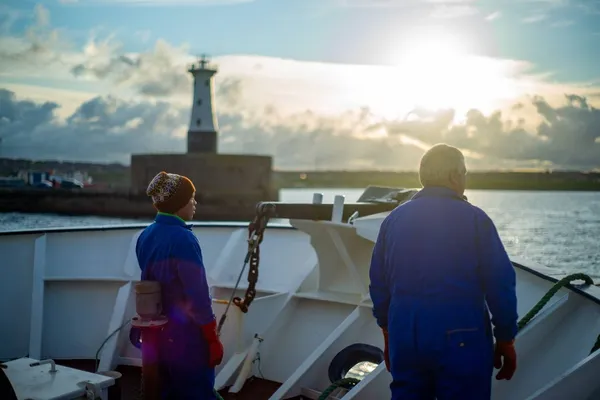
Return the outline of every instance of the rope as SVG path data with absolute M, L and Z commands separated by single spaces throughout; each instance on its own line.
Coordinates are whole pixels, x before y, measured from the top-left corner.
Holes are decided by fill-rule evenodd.
M 361 381 L 359 379 L 347 377 L 348 378 L 343 378 L 333 383 L 319 396 L 318 400 L 326 400 L 333 391 L 340 387 L 347 389 L 351 389 Z
M 98 372 L 99 364 L 99 356 L 103 348 L 110 339 L 112 337 L 116 334 L 127 325 L 132 321 L 128 320 L 127 321 L 117 328 L 107 337 L 105 339 L 100 346 L 97 351 L 95 355 L 95 371 L 93 372 L 97 373 Z
M 549 301 L 561 288 L 566 286 L 573 282 L 573 281 L 582 280 L 588 285 L 594 285 L 593 279 L 587 275 L 582 273 L 576 273 L 567 276 L 555 283 L 552 287 L 538 302 L 518 323 L 518 328 L 520 332 L 531 320 Z M 599 334 L 595 343 L 590 352 L 590 355 L 600 349 L 600 334 Z
M 526 326 L 535 315 L 545 306 L 558 290 L 568 285 L 572 282 L 578 280 L 583 280 L 586 284 L 590 285 L 594 285 L 592 278 L 585 274 L 581 273 L 576 273 L 567 276 L 556 282 L 553 286 L 538 302 L 518 323 L 518 329 L 520 330 Z

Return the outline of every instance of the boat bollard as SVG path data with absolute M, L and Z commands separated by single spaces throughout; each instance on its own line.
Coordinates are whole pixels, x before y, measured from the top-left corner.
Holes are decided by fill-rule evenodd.
M 342 222 L 343 213 L 344 209 L 344 204 L 345 196 L 341 195 L 336 195 L 334 198 L 334 202 L 333 204 L 331 221 L 333 222 L 340 223 Z
M 323 200 L 323 194 L 318 192 L 314 192 L 313 195 L 312 204 L 322 204 Z

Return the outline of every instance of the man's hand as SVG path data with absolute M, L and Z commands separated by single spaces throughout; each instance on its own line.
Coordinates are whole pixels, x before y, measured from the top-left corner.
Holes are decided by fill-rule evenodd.
M 389 373 L 390 371 L 389 352 L 388 343 L 388 333 L 387 328 L 382 328 L 382 330 L 384 338 L 384 359 L 386 367 Z
M 224 355 L 224 348 L 216 332 L 217 324 L 216 320 L 213 320 L 211 323 L 200 326 L 204 337 L 208 343 L 209 353 L 209 365 L 212 369 L 221 363 Z
M 517 367 L 517 357 L 513 338 L 510 342 L 502 341 L 497 341 L 495 346 L 494 365 L 495 368 L 500 370 L 496 376 L 497 381 L 503 379 L 510 380 L 515 372 Z

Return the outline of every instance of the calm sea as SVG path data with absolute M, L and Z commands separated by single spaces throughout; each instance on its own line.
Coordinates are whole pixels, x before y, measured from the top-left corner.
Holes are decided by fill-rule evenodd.
M 556 276 L 577 271 L 587 273 L 596 280 L 600 278 L 600 192 L 558 192 L 470 190 L 466 194 L 471 202 L 485 210 L 493 219 L 509 254 L 532 260 L 555 269 Z M 114 224 L 141 222 L 134 220 L 94 217 L 72 217 L 38 214 L 0 213 L 0 231 L 38 228 Z M 335 194 L 342 194 L 346 196 L 346 202 L 356 202 L 363 189 L 283 189 L 280 194 L 281 201 L 290 202 L 310 202 L 314 191 L 323 193 L 325 202 L 332 202 Z

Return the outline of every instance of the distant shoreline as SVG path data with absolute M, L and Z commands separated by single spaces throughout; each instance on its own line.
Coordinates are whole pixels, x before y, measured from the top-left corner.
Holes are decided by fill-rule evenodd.
M 536 192 L 550 192 L 554 191 L 561 192 L 600 192 L 600 187 L 551 187 L 553 186 L 539 188 L 527 187 L 479 187 L 467 186 L 466 190 L 479 190 L 502 191 L 512 191 L 517 192 L 521 191 L 525 192 L 529 191 Z M 278 187 L 277 190 L 290 189 L 333 189 L 331 190 L 340 189 L 357 189 L 361 190 L 366 188 L 368 186 L 381 186 L 399 188 L 406 188 L 410 189 L 415 188 L 420 189 L 422 186 L 409 186 L 387 185 L 369 185 L 361 186 L 359 185 L 354 187 L 350 186 L 327 186 L 327 187 L 317 185 L 313 186 L 300 186 Z
M 579 191 L 600 191 L 600 172 L 560 171 L 470 171 L 467 177 L 467 188 L 479 190 Z M 368 186 L 380 186 L 410 188 L 421 188 L 417 171 L 377 171 L 321 170 L 317 171 L 303 170 L 284 170 L 274 169 L 271 173 L 272 189 L 315 188 L 350 188 L 363 189 Z M 0 158 L 0 176 L 12 174 L 19 170 L 30 170 L 45 171 L 54 169 L 64 173 L 79 171 L 88 173 L 99 186 L 120 191 L 128 191 L 130 186 L 130 166 L 118 164 L 74 163 L 65 162 L 20 160 Z
M 474 172 L 467 175 L 467 189 L 478 190 L 509 190 L 532 191 L 600 191 L 600 173 L 564 172 L 543 173 L 531 172 Z M 409 188 L 421 188 L 417 172 L 378 172 L 374 171 L 360 172 L 333 171 L 321 172 L 273 172 L 273 180 L 276 189 L 291 188 L 352 188 L 360 189 L 370 186 L 379 186 Z

